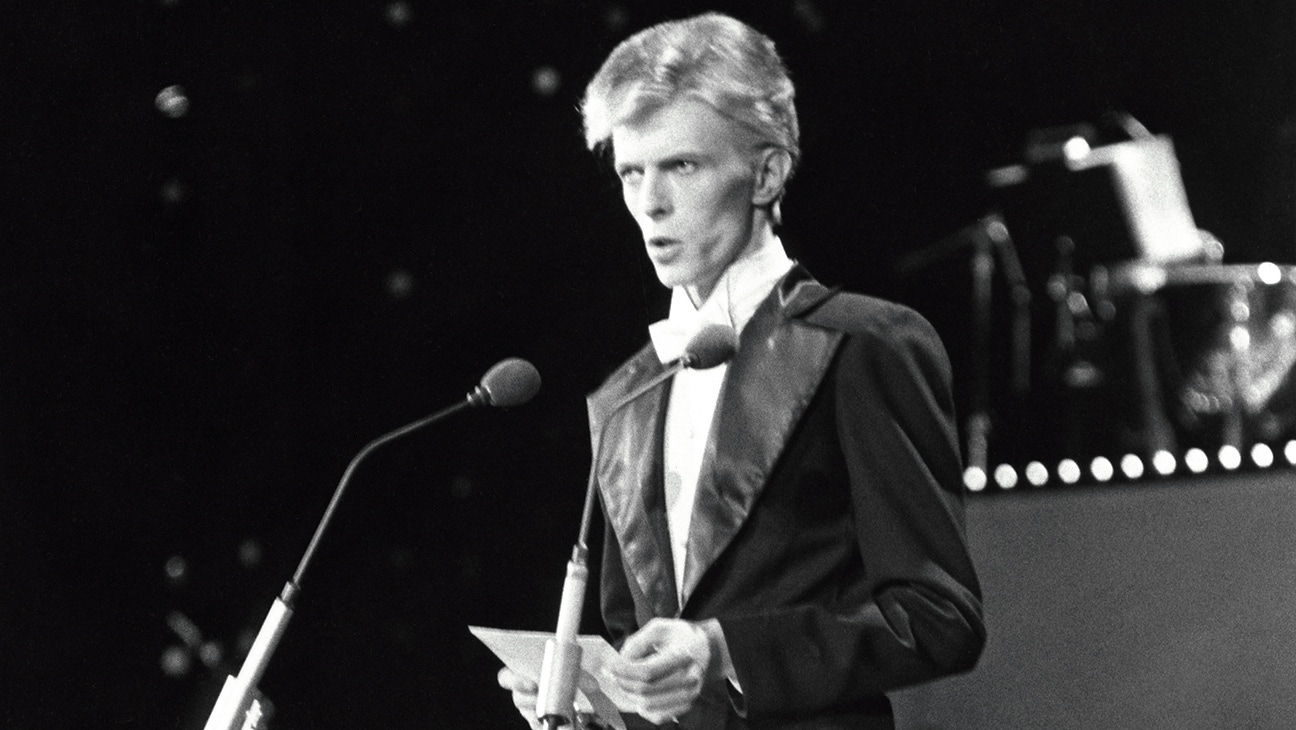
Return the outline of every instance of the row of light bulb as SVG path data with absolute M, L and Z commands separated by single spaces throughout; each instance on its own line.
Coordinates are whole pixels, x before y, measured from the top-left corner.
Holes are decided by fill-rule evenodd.
M 1087 474 L 1094 482 L 1105 483 L 1117 477 L 1118 472 L 1130 481 L 1153 475 L 1171 476 L 1182 468 L 1193 474 L 1201 474 L 1211 468 L 1211 455 L 1199 448 L 1191 448 L 1183 454 L 1182 461 L 1169 451 L 1158 451 L 1147 460 L 1135 454 L 1125 454 L 1116 463 L 1104 456 L 1093 457 L 1086 466 L 1071 458 L 1060 460 L 1052 471 L 1042 461 L 1031 461 L 1020 470 L 1009 464 L 1000 464 L 989 474 L 983 469 L 975 466 L 967 468 L 963 475 L 964 486 L 971 492 L 982 492 L 993 484 L 1002 490 L 1010 490 L 1024 484 L 1040 488 L 1054 480 L 1067 485 L 1079 483 Z M 1242 450 L 1232 445 L 1221 446 L 1215 456 L 1216 465 L 1226 471 L 1241 469 L 1247 457 L 1254 467 L 1263 469 L 1275 466 L 1278 462 L 1274 447 L 1262 442 L 1251 446 L 1245 457 Z M 1296 440 L 1290 440 L 1281 448 L 1282 456 L 1288 466 L 1296 466 Z

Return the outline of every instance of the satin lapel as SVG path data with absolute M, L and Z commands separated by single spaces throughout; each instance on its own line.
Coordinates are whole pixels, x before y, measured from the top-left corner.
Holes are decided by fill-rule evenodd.
M 662 444 L 666 398 L 669 391 L 669 381 L 649 391 L 616 413 L 608 413 L 622 398 L 664 370 L 650 347 L 628 364 L 590 399 L 590 417 L 593 434 L 607 421 L 597 471 L 600 494 L 610 523 L 618 539 L 627 571 L 649 601 L 654 615 L 677 616 L 678 606 L 663 492 Z
M 805 324 L 792 318 L 817 305 L 832 293 L 812 281 L 800 281 L 806 274 L 795 269 L 783 285 L 765 302 L 743 330 L 738 357 L 731 362 L 704 457 L 704 469 L 699 481 L 687 550 L 682 604 L 686 604 L 705 572 L 732 541 L 752 509 L 790 435 L 814 395 L 841 340 L 842 333 Z

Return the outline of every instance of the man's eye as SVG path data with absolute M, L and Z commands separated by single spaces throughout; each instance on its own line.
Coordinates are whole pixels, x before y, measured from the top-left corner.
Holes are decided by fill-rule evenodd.
M 673 167 L 679 172 L 687 174 L 694 172 L 697 168 L 697 163 L 692 160 L 676 160 Z
M 642 177 L 642 170 L 632 168 L 623 170 L 618 174 L 623 184 L 633 184 L 638 182 Z

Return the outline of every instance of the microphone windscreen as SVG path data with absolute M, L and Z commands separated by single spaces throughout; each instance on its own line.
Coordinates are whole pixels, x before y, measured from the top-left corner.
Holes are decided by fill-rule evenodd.
M 481 389 L 486 392 L 489 405 L 500 407 L 510 407 L 524 404 L 535 396 L 541 386 L 541 378 L 536 368 L 528 361 L 518 358 L 508 358 L 494 365 L 482 378 Z
M 733 327 L 721 324 L 710 324 L 701 328 L 690 340 L 685 350 L 684 361 L 685 367 L 696 369 L 709 369 L 725 363 L 736 354 L 738 347 L 738 336 Z

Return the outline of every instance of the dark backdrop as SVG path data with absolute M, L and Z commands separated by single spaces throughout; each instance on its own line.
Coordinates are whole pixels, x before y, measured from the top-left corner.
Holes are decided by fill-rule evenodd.
M 510 721 L 512 708 L 494 687 L 494 661 L 465 632 L 467 622 L 537 629 L 553 624 L 564 558 L 575 531 L 588 456 L 582 395 L 644 340 L 644 328 L 665 306 L 611 178 L 583 149 L 575 107 L 583 85 L 618 39 L 650 23 L 703 10 L 698 2 L 364 0 L 282 3 L 225 0 L 11 1 L 0 7 L 0 572 L 0 718 L 7 727 L 199 728 L 227 666 L 206 667 L 181 636 L 217 644 L 232 665 L 294 567 L 348 459 L 370 438 L 459 398 L 496 359 L 522 355 L 538 365 L 546 383 L 536 402 L 510 413 L 477 413 L 384 450 L 362 469 L 305 585 L 300 608 L 263 684 L 282 728 L 487 726 Z M 934 2 L 793 0 L 757 3 L 716 2 L 775 37 L 797 80 L 806 158 L 785 205 L 787 247 L 827 283 L 904 299 L 939 321 L 958 368 L 966 364 L 962 263 L 903 282 L 893 272 L 899 261 L 994 208 L 981 180 L 986 169 L 1019 160 L 1026 133 L 1122 110 L 1175 139 L 1196 221 L 1225 240 L 1230 261 L 1293 260 L 1296 12 L 1286 0 L 1160 2 Z M 188 111 L 173 118 L 158 107 L 159 92 L 180 85 Z

